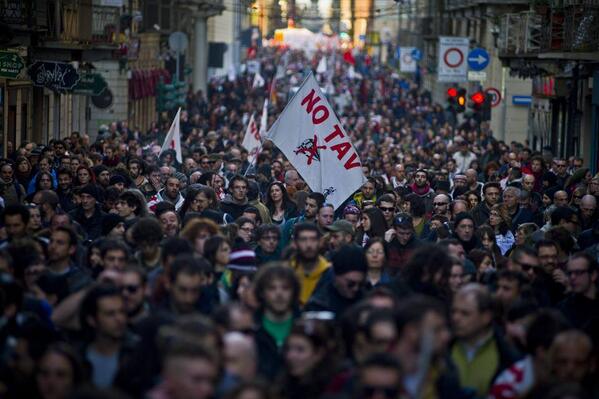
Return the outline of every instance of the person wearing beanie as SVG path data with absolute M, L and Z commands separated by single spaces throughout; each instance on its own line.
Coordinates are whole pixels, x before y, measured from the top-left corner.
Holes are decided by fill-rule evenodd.
M 124 239 L 125 227 L 125 219 L 119 215 L 110 213 L 105 216 L 102 222 L 102 236 L 109 238 L 120 239 Z
M 92 241 L 98 238 L 102 235 L 103 221 L 106 215 L 101 209 L 99 203 L 101 199 L 101 194 L 100 189 L 93 184 L 87 184 L 80 189 L 81 204 L 72 210 L 69 214 L 73 220 L 80 224 L 87 235 L 87 239 Z
M 345 311 L 347 309 L 361 300 L 367 272 L 367 263 L 365 254 L 362 248 L 355 245 L 344 245 L 337 250 L 332 256 L 332 278 L 319 285 L 307 303 L 304 309 L 306 311 L 328 311 L 334 313 L 337 318 L 341 317 Z
M 109 181 L 109 186 L 113 186 L 121 193 L 125 190 L 127 183 L 126 179 L 121 175 L 117 174 L 113 176 L 112 176 Z

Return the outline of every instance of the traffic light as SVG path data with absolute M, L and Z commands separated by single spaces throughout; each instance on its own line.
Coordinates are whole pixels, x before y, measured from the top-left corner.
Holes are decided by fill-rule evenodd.
M 458 91 L 456 99 L 456 112 L 461 113 L 465 112 L 466 108 L 466 98 L 467 90 L 463 88 L 459 88 Z
M 172 110 L 185 104 L 186 100 L 186 83 L 183 81 L 178 81 L 174 80 L 171 84 L 165 84 L 162 79 L 157 86 L 156 101 L 157 111 L 160 112 Z
M 447 94 L 450 99 L 452 98 L 456 98 L 458 94 L 458 89 L 454 87 L 452 87 L 447 90 Z
M 492 102 L 493 101 L 490 95 L 485 95 L 485 100 L 482 106 L 481 114 L 482 118 L 481 117 L 482 121 L 490 121 L 492 113 L 491 114 Z

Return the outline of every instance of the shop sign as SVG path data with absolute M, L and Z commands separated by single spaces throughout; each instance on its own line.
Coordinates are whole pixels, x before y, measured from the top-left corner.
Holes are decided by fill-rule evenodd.
M 72 90 L 79 81 L 81 76 L 71 64 L 51 61 L 37 61 L 29 67 L 28 71 L 34 86 L 45 87 L 54 91 L 63 92 Z
M 14 79 L 19 75 L 25 66 L 25 63 L 23 59 L 19 54 L 11 52 L 0 51 L 0 77 Z
M 100 73 L 81 72 L 80 79 L 77 84 L 73 88 L 73 93 L 78 94 L 94 96 L 100 95 L 107 87 L 107 83 Z

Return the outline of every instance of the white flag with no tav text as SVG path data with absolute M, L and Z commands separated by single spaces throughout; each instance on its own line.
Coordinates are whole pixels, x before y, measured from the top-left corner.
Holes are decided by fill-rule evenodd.
M 297 92 L 268 132 L 267 137 L 280 149 L 313 191 L 320 192 L 325 195 L 327 203 L 331 203 L 336 209 L 343 204 L 345 200 L 364 184 L 365 180 L 359 156 L 352 143 L 314 77 L 311 73 L 304 81 Z

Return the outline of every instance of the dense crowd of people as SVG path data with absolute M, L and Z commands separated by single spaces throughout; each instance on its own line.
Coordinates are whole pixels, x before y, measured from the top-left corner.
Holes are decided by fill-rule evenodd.
M 23 143 L 0 162 L 1 227 L 0 232 L 0 398 L 294 399 L 307 398 L 599 398 L 599 298 L 597 290 L 599 252 L 598 179 L 580 158 L 560 159 L 547 148 L 535 153 L 527 144 L 495 140 L 488 124 L 457 117 L 414 83 L 363 54 L 319 53 L 310 56 L 298 51 L 263 48 L 258 57 L 267 86 L 254 88 L 252 73 L 212 80 L 206 93 L 190 93 L 181 120 L 183 163 L 177 163 L 174 151 L 159 152 L 170 123 L 167 117 L 145 133 L 123 120 L 104 127 L 92 143 L 88 134 L 76 132 L 47 144 Z M 265 97 L 269 98 L 270 126 L 298 85 L 326 54 L 328 69 L 318 77 L 361 157 L 366 183 L 338 209 L 327 203 L 324 193 L 314 192 L 271 142 L 266 141 L 252 166 L 241 143 L 251 113 L 259 114 Z

